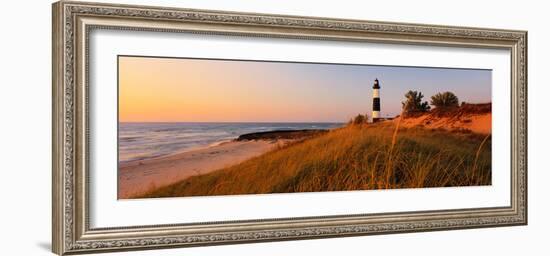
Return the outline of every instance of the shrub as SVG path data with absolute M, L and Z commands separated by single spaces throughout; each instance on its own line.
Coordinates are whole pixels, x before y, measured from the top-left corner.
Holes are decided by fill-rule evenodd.
M 457 96 L 451 92 L 445 92 L 441 93 L 437 93 L 437 94 L 432 96 L 431 99 L 431 105 L 435 106 L 437 108 L 451 108 L 458 107 L 459 105 L 459 100 Z
M 368 117 L 365 113 L 365 115 L 358 114 L 355 118 L 353 118 L 352 124 L 357 125 L 359 125 L 367 123 L 368 119 Z
M 408 114 L 420 112 L 426 112 L 431 109 L 430 108 L 428 102 L 422 102 L 422 100 L 424 96 L 421 92 L 413 91 L 408 91 L 405 95 L 406 101 L 402 102 L 403 112 L 404 114 Z

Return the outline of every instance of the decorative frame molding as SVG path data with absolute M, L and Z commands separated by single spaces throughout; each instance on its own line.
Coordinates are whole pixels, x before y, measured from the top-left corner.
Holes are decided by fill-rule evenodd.
M 366 21 L 244 13 L 139 6 L 117 5 L 62 1 L 53 4 L 53 61 L 52 65 L 53 123 L 53 176 L 52 180 L 53 214 L 53 252 L 60 254 L 206 245 L 347 236 L 488 227 L 527 224 L 527 31 L 519 31 Z M 257 37 L 295 38 L 314 40 L 336 40 L 485 48 L 509 49 L 512 54 L 511 78 L 512 92 L 512 120 L 511 205 L 507 207 L 414 212 L 388 213 L 241 221 L 100 229 L 89 228 L 87 181 L 88 169 L 88 35 L 92 29 L 113 29 L 234 35 Z

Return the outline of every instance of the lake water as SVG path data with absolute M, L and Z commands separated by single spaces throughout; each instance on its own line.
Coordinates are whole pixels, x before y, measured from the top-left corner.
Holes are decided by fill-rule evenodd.
M 322 129 L 330 129 L 341 127 L 343 123 L 119 123 L 119 162 L 125 162 L 140 159 L 144 159 L 173 154 L 177 152 L 182 152 L 205 147 L 214 146 L 222 142 L 232 140 L 243 134 L 266 131 L 281 130 Z

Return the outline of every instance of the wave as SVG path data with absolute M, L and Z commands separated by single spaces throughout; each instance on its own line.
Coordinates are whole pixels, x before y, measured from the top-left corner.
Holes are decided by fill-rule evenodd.
M 120 123 L 119 128 L 119 162 L 125 162 L 135 160 L 140 160 L 165 156 L 202 148 L 217 146 L 232 140 L 243 134 L 258 132 L 278 130 L 330 129 L 336 128 L 344 125 L 337 123 L 141 123 L 137 124 L 131 123 Z

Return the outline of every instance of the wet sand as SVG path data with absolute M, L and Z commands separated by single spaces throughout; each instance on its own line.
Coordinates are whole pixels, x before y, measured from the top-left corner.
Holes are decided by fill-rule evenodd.
M 133 198 L 151 190 L 178 182 L 191 176 L 205 174 L 216 170 L 234 165 L 249 159 L 263 154 L 275 148 L 279 145 L 283 145 L 291 141 L 289 140 L 247 140 L 243 141 L 234 141 L 228 142 L 212 147 L 156 158 L 144 160 L 137 160 L 119 164 L 118 185 L 118 199 L 125 199 Z

